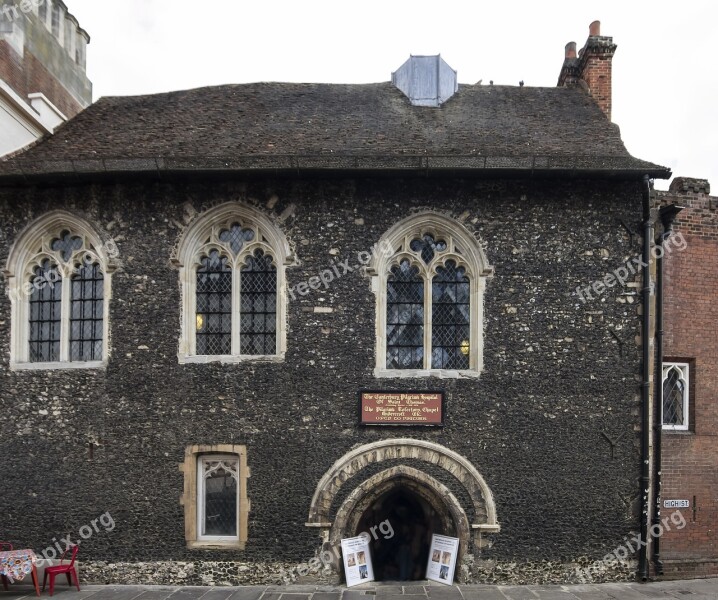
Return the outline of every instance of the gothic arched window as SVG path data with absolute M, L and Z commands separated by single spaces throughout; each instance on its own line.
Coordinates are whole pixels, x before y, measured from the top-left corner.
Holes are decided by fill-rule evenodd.
M 662 399 L 662 421 L 664 429 L 683 430 L 688 430 L 689 426 L 689 365 L 685 363 L 663 363 Z
M 107 318 L 110 294 L 110 279 L 116 252 L 115 244 L 105 244 L 87 223 L 62 210 L 44 216 L 30 225 L 18 236 L 9 257 L 7 270 L 12 308 L 12 329 L 11 362 L 13 368 L 24 369 L 94 367 L 106 364 L 108 349 L 108 323 Z
M 179 356 L 181 362 L 204 362 L 213 360 L 227 362 L 254 359 L 280 359 L 284 356 L 286 335 L 285 328 L 286 310 L 284 268 L 290 259 L 290 252 L 283 234 L 261 213 L 237 203 L 227 203 L 197 217 L 183 235 L 174 260 L 179 265 L 183 291 L 183 325 Z
M 373 257 L 369 273 L 378 279 L 374 289 L 377 296 L 377 363 L 375 372 L 377 376 L 411 377 L 428 375 L 455 376 L 477 376 L 482 368 L 483 294 L 486 278 L 492 274 L 479 243 L 463 225 L 446 217 L 432 213 L 423 213 L 400 222 L 382 238 Z

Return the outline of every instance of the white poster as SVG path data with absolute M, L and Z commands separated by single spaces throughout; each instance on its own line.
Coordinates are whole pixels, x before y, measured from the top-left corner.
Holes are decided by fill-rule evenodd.
M 459 539 L 441 535 L 433 534 L 431 546 L 429 554 L 426 578 L 440 583 L 449 585 L 453 584 L 455 567 L 456 563 L 459 545 Z
M 346 581 L 348 587 L 372 581 L 374 581 L 374 576 L 369 549 L 369 545 L 367 536 L 359 536 L 354 538 L 342 539 L 341 543 Z

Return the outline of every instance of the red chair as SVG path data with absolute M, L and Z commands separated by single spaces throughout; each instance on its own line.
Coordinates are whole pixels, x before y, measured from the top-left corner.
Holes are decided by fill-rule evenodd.
M 73 580 L 79 592 L 80 589 L 78 577 L 74 563 L 79 550 L 79 545 L 74 545 L 70 548 L 66 549 L 61 556 L 59 565 L 49 567 L 45 568 L 43 586 L 43 591 L 44 591 L 48 576 L 50 576 L 50 596 L 53 596 L 55 577 L 59 574 L 63 573 L 67 576 L 68 585 L 71 586 Z M 62 564 L 69 550 L 71 550 L 71 561 L 66 564 Z
M 11 543 L 7 542 L 0 541 L 0 551 L 13 551 L 13 546 Z M 4 575 L 1 576 L 2 580 L 4 589 L 6 592 L 8 589 L 8 584 L 7 577 Z

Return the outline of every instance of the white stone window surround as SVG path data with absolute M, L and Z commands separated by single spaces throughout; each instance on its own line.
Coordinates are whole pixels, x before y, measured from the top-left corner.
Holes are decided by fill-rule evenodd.
M 662 366 L 661 399 L 661 409 L 662 413 L 661 417 L 662 429 L 668 431 L 688 431 L 690 426 L 690 364 L 683 362 L 664 362 Z M 683 418 L 683 422 L 679 424 L 667 424 L 663 422 L 663 391 L 665 382 L 671 372 L 677 372 L 684 388 L 682 410 Z
M 109 360 L 110 348 L 109 304 L 111 299 L 112 275 L 116 268 L 116 256 L 110 257 L 100 235 L 88 222 L 67 211 L 57 210 L 46 214 L 32 222 L 22 230 L 11 248 L 4 273 L 11 302 L 10 370 L 47 370 L 104 368 Z M 29 362 L 29 303 L 30 297 L 28 284 L 35 268 L 46 258 L 55 261 L 56 252 L 51 251 L 49 244 L 65 230 L 83 239 L 83 247 L 75 252 L 69 262 L 57 264 L 62 278 L 61 330 L 60 339 L 60 360 L 49 362 Z M 86 255 L 97 261 L 104 275 L 103 292 L 103 334 L 102 361 L 69 361 L 70 344 L 71 277 L 76 264 Z
M 219 205 L 197 215 L 182 234 L 172 258 L 173 264 L 178 267 L 181 292 L 181 324 L 178 357 L 179 364 L 219 362 L 231 364 L 249 361 L 282 362 L 286 352 L 287 293 L 285 267 L 295 264 L 294 255 L 282 231 L 265 215 L 258 210 L 240 202 L 234 201 Z M 219 250 L 222 255 L 228 257 L 232 267 L 232 316 L 240 315 L 240 287 L 241 267 L 257 248 L 272 256 L 277 275 L 276 322 L 276 353 L 267 355 L 240 355 L 240 318 L 232 318 L 232 355 L 196 355 L 196 272 L 202 257 L 211 250 Z M 255 232 L 255 238 L 244 245 L 240 253 L 234 256 L 227 246 L 217 241 L 219 231 L 227 229 L 237 222 Z
M 483 298 L 487 279 L 493 277 L 494 271 L 487 259 L 479 241 L 462 223 L 448 216 L 430 211 L 415 214 L 397 223 L 381 238 L 367 270 L 376 299 L 376 363 L 373 375 L 378 378 L 410 378 L 427 377 L 450 378 L 478 378 L 483 368 Z M 447 260 L 452 260 L 465 269 L 470 281 L 470 334 L 469 369 L 434 369 L 430 367 L 432 324 L 431 297 L 432 280 L 438 266 L 443 266 Z M 418 266 L 424 277 L 425 320 L 424 325 L 424 369 L 387 369 L 386 364 L 387 281 L 391 268 L 404 259 L 409 260 L 412 266 Z M 441 253 L 441 258 L 427 266 L 408 246 L 414 238 L 422 238 L 426 233 L 447 242 L 447 250 Z

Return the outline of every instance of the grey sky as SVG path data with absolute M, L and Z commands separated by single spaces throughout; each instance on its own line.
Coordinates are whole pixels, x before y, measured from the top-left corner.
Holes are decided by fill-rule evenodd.
M 312 0 L 120 0 L 66 0 L 69 9 L 93 38 L 88 49 L 88 73 L 95 86 L 95 99 L 107 95 L 134 95 L 228 83 L 263 81 L 327 82 L 385 82 L 410 54 L 441 54 L 458 73 L 459 81 L 517 85 L 520 80 L 531 86 L 555 86 L 567 42 L 576 41 L 580 49 L 588 36 L 588 24 L 595 19 L 602 21 L 602 35 L 611 35 L 619 46 L 613 64 L 613 121 L 621 127 L 623 139 L 632 155 L 671 167 L 675 175 L 708 178 L 718 191 L 718 69 L 714 67 L 717 5 L 709 0 L 684 2 L 608 0 L 598 3 L 560 1 L 488 2 L 484 1 L 364 0 L 360 2 Z M 658 182 L 657 187 L 666 188 L 667 182 Z

